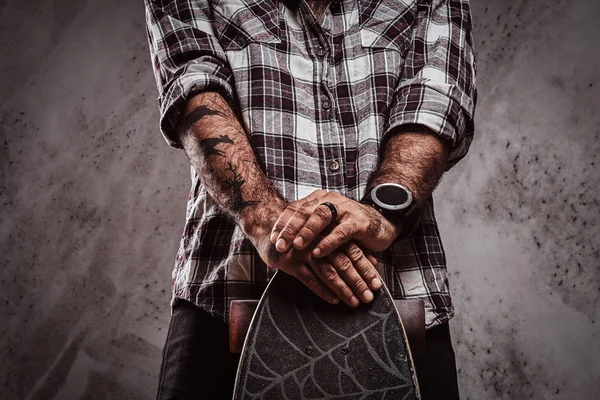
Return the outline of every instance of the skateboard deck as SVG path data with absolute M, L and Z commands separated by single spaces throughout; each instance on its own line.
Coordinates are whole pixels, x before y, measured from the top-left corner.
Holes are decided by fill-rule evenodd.
M 237 374 L 233 400 L 266 399 L 392 399 L 416 400 L 420 398 L 416 375 L 405 332 L 389 291 L 385 286 L 375 292 L 373 302 L 353 308 L 344 304 L 332 305 L 320 299 L 295 278 L 278 270 L 259 302 L 244 343 Z

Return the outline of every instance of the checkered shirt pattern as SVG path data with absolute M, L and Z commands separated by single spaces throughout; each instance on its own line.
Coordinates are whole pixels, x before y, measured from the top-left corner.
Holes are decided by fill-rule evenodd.
M 219 91 L 239 113 L 260 165 L 286 201 L 295 201 L 318 189 L 333 190 L 358 201 L 363 197 L 369 176 L 376 170 L 387 135 L 405 124 L 421 124 L 452 143 L 447 169 L 465 156 L 473 137 L 473 118 L 476 98 L 475 73 L 469 2 L 465 0 L 332 0 L 320 21 L 316 20 L 305 0 L 284 2 L 273 0 L 145 0 L 150 51 L 159 92 L 160 128 L 169 145 L 181 148 L 174 131 L 187 100 L 197 92 Z M 225 321 L 231 299 L 259 299 L 274 271 L 265 265 L 238 225 L 224 213 L 206 191 L 192 167 L 192 186 L 187 206 L 185 227 L 173 272 L 173 305 L 181 298 L 192 302 Z M 425 300 L 427 328 L 448 320 L 454 314 L 447 279 L 446 261 L 434 213 L 433 202 L 430 198 L 420 212 L 420 224 L 412 235 L 377 254 L 377 268 L 395 298 Z

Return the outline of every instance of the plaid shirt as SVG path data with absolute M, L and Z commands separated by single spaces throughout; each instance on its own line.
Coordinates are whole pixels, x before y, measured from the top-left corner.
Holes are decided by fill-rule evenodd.
M 273 0 L 146 0 L 146 15 L 151 54 L 158 89 L 162 133 L 171 146 L 180 147 L 174 131 L 187 100 L 195 93 L 208 90 L 220 92 L 239 111 L 258 161 L 285 201 L 295 201 L 318 189 L 336 191 L 357 201 L 363 197 L 369 176 L 377 168 L 384 137 L 403 124 L 422 124 L 452 143 L 448 169 L 465 155 L 473 137 L 473 118 L 476 96 L 469 2 L 465 0 L 333 0 L 319 23 L 304 0 L 292 3 Z M 192 167 L 192 186 L 187 206 L 186 223 L 173 274 L 173 305 L 181 298 L 192 302 L 226 321 L 231 299 L 259 299 L 274 271 L 265 265 L 239 226 L 224 213 L 206 191 Z M 427 328 L 448 320 L 454 315 L 448 285 L 445 257 L 430 198 L 420 212 L 420 224 L 410 238 L 393 244 L 385 251 L 377 254 L 379 271 L 395 298 L 422 298 L 425 302 Z

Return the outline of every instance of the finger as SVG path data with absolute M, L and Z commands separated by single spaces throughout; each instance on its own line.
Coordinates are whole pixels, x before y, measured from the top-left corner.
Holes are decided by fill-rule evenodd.
M 367 303 L 371 302 L 373 298 L 373 294 L 368 286 L 357 271 L 354 264 L 350 259 L 343 251 L 338 250 L 331 253 L 328 258 L 338 272 L 340 276 L 350 287 L 356 296 L 364 302 Z
M 331 253 L 331 252 L 350 240 L 357 231 L 356 226 L 350 222 L 342 223 L 336 226 L 332 229 L 331 233 L 321 239 L 316 245 L 312 253 L 314 257 L 323 257 Z
M 381 288 L 382 284 L 381 280 L 372 262 L 368 260 L 359 246 L 355 242 L 350 242 L 343 246 L 344 253 L 350 260 L 358 273 L 369 286 L 373 290 L 377 290 Z
M 365 255 L 370 262 L 375 266 L 377 265 L 378 261 L 376 257 L 371 253 L 365 253 Z
M 284 228 L 288 221 L 293 215 L 295 211 L 299 206 L 299 202 L 294 202 L 289 204 L 280 216 L 274 225 L 271 232 L 270 239 L 273 244 L 276 244 L 277 239 L 279 236 L 280 231 Z
M 270 239 L 273 244 L 276 244 L 280 232 L 285 226 L 289 220 L 300 206 L 301 203 L 307 200 L 317 199 L 327 194 L 327 192 L 319 189 L 306 196 L 306 198 L 295 201 L 289 204 L 284 211 L 280 216 L 274 225 L 271 232 Z
M 341 278 L 337 271 L 329 262 L 321 260 L 312 259 L 307 261 L 313 271 L 329 289 L 348 305 L 352 307 L 356 307 L 360 304 L 360 300 L 355 296 L 352 290 Z
M 324 300 L 332 304 L 340 304 L 340 298 L 334 294 L 313 271 L 304 264 L 301 265 L 301 266 L 293 270 L 293 275 L 319 297 Z
M 313 213 L 314 210 L 317 206 L 317 199 L 305 199 L 296 210 L 294 213 L 280 232 L 276 242 L 276 246 L 279 251 L 285 252 L 292 246 L 292 242 L 296 236 Z
M 331 224 L 333 215 L 330 209 L 324 205 L 319 205 L 314 210 L 307 220 L 305 222 L 302 228 L 294 239 L 293 243 L 294 247 L 301 249 L 306 247 L 310 243 L 326 228 Z

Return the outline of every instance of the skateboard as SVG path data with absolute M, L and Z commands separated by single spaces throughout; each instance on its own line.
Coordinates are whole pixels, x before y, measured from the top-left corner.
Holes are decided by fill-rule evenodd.
M 233 400 L 269 399 L 390 399 L 419 400 L 420 396 L 413 362 L 405 331 L 391 296 L 385 285 L 374 293 L 373 302 L 353 308 L 344 304 L 332 305 L 319 298 L 295 278 L 278 270 L 267 287 L 252 318 L 243 346 L 234 389 Z

